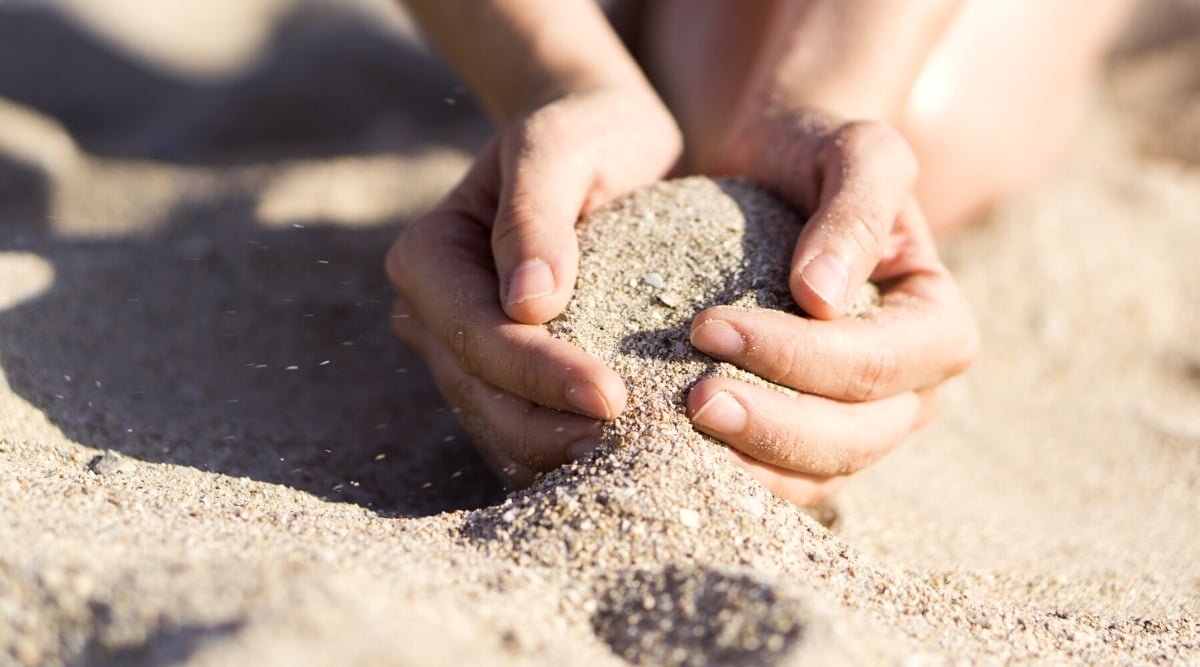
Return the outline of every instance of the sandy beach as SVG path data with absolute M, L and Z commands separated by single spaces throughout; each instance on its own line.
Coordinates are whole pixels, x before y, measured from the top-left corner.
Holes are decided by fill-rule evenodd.
M 984 347 L 973 369 L 943 387 L 939 417 L 840 491 L 822 512 L 803 513 L 764 491 L 676 412 L 678 390 L 701 373 L 723 372 L 671 335 L 705 299 L 770 300 L 750 273 L 728 282 L 719 264 L 662 271 L 662 252 L 690 258 L 684 238 L 660 235 L 629 254 L 587 239 L 580 299 L 555 328 L 632 377 L 633 413 L 612 427 L 600 451 L 511 494 L 490 474 L 420 364 L 391 337 L 383 256 L 398 231 L 454 185 L 491 129 L 460 83 L 418 40 L 402 14 L 383 0 L 275 0 L 149 3 L 0 1 L 0 665 L 403 665 L 1200 664 L 1200 46 L 1200 4 L 1190 0 L 1145 1 L 1126 29 L 1076 142 L 1053 176 L 940 244 L 979 321 Z M 780 214 L 752 190 L 703 180 L 667 183 L 599 213 L 587 228 L 643 236 L 699 215 L 729 247 L 719 256 L 737 262 Z M 630 311 L 617 329 L 593 329 Z

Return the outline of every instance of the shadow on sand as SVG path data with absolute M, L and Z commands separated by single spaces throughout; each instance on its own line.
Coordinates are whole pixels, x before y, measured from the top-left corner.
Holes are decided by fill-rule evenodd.
M 37 170 L 0 156 L 0 253 L 33 253 L 53 265 L 55 280 L 46 292 L 0 313 L 0 367 L 10 387 L 77 443 L 142 459 L 293 486 L 323 497 L 361 504 L 384 514 L 413 516 L 487 504 L 501 493 L 416 360 L 407 355 L 388 333 L 389 289 L 381 268 L 383 255 L 403 220 L 370 227 L 340 227 L 323 220 L 297 220 L 293 226 L 267 228 L 256 218 L 254 190 L 220 186 L 224 170 L 190 167 L 182 175 L 201 172 L 218 183 L 208 196 L 180 197 L 150 233 L 102 238 L 64 238 L 47 221 L 56 184 Z M 286 20 L 268 59 L 240 79 L 207 89 L 165 78 L 124 59 L 46 9 L 6 10 L 0 25 L 0 92 L 61 121 L 89 153 L 229 165 L 242 156 L 364 154 L 372 115 L 401 114 L 404 125 L 425 131 L 409 145 L 386 144 L 380 152 L 467 141 L 485 124 L 466 104 L 448 112 L 442 97 L 456 82 L 412 47 L 382 37 L 348 18 L 337 25 L 349 32 L 294 39 L 294 25 L 311 23 L 311 16 Z M 28 61 L 49 48 L 60 56 L 41 66 Z M 350 104 L 336 96 L 346 86 L 360 91 Z M 68 82 L 56 69 L 83 66 Z M 334 41 L 345 47 L 315 58 Z

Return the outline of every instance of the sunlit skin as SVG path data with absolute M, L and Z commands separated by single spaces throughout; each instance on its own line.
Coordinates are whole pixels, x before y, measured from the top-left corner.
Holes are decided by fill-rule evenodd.
M 574 287 L 579 254 L 573 225 L 585 213 L 637 187 L 683 172 L 747 177 L 777 192 L 810 218 L 795 244 L 789 287 L 809 318 L 713 307 L 695 317 L 690 340 L 699 350 L 802 392 L 794 398 L 730 379 L 701 381 L 686 399 L 695 426 L 730 446 L 730 458 L 772 491 L 800 505 L 820 501 L 934 415 L 938 385 L 968 368 L 979 346 L 973 317 L 935 249 L 933 231 L 961 224 L 1050 165 L 1065 143 L 1126 2 L 1079 3 L 829 0 L 741 2 L 662 0 L 636 12 L 639 38 L 631 54 L 593 3 L 556 0 L 409 0 L 408 6 L 429 38 L 462 75 L 501 128 L 460 184 L 436 209 L 407 226 L 388 255 L 387 270 L 398 295 L 392 323 L 399 340 L 423 358 L 490 464 L 516 486 L 595 447 L 600 421 L 617 417 L 626 406 L 626 388 L 613 370 L 538 326 L 562 312 Z M 841 318 L 851 296 L 866 279 L 881 285 L 882 308 L 867 319 Z

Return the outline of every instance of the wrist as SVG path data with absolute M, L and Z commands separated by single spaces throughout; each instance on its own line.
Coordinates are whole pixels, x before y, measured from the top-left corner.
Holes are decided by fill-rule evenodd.
M 553 100 L 585 90 L 609 86 L 649 86 L 638 67 L 595 3 L 554 0 L 408 0 L 408 4 L 423 31 L 456 69 L 495 121 L 503 126 Z
M 509 125 L 526 117 L 538 110 L 559 102 L 580 98 L 604 96 L 621 99 L 645 107 L 652 107 L 669 116 L 669 111 L 645 78 L 636 72 L 632 75 L 611 71 L 598 71 L 590 67 L 559 69 L 536 78 L 531 77 L 512 99 L 509 109 L 497 119 L 504 125 Z
M 678 163 L 683 147 L 682 133 L 673 115 L 655 91 L 647 85 L 613 84 L 598 84 L 593 86 L 569 86 L 545 91 L 545 97 L 531 104 L 531 108 L 502 128 L 502 134 L 518 146 L 535 137 L 570 137 L 569 141 L 555 140 L 555 145 L 573 145 L 575 156 L 596 165 L 622 165 L 620 169 L 638 173 L 649 169 L 658 179 Z M 624 180 L 618 173 L 608 173 L 603 180 Z

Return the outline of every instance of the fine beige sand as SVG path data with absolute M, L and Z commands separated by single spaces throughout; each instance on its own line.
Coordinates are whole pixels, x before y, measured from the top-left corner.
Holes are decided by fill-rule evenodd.
M 1075 147 L 1053 178 L 943 242 L 943 251 L 978 315 L 985 346 L 975 367 L 943 388 L 940 417 L 842 490 L 816 521 L 760 489 L 674 411 L 678 389 L 703 372 L 733 372 L 698 356 L 672 334 L 705 300 L 770 303 L 769 256 L 796 221 L 749 185 L 693 180 L 658 185 L 588 221 L 581 296 L 554 330 L 603 356 L 632 379 L 636 409 L 611 428 L 601 451 L 511 496 L 490 476 L 421 368 L 387 334 L 389 292 L 380 262 L 396 231 L 450 188 L 489 129 L 460 86 L 411 36 L 411 28 L 381 0 L 120 1 L 122 12 L 100 13 L 83 1 L 0 3 L 0 664 L 794 665 L 799 664 L 1200 664 L 1200 58 L 1200 5 L 1182 0 L 1146 1 L 1127 30 Z M 696 248 L 714 240 L 724 245 L 714 264 Z

